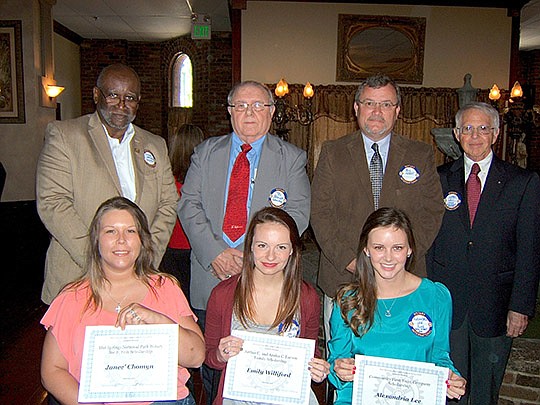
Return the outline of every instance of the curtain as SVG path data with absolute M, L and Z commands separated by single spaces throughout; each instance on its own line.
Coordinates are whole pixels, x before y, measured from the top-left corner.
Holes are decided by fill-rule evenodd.
M 315 94 L 312 100 L 312 109 L 314 117 L 313 125 L 303 126 L 296 122 L 287 123 L 289 130 L 289 141 L 308 152 L 308 174 L 312 179 L 323 141 L 339 138 L 358 129 L 353 107 L 355 93 L 358 86 L 354 85 L 321 85 L 314 88 Z M 452 128 L 454 116 L 458 109 L 458 94 L 455 89 L 447 88 L 426 88 L 400 87 L 402 96 L 402 106 L 395 129 L 398 134 L 430 144 L 434 148 L 436 164 L 442 164 L 447 160 L 444 154 L 437 149 L 434 139 L 430 132 L 432 128 Z M 303 85 L 294 84 L 289 86 L 289 95 L 285 96 L 286 101 L 292 105 L 296 106 L 307 103 L 302 94 Z

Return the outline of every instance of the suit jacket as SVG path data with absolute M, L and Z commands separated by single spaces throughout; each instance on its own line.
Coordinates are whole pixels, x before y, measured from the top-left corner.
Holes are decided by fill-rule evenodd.
M 351 274 L 345 267 L 356 257 L 361 230 L 366 219 L 374 210 L 374 204 L 368 165 L 361 132 L 357 131 L 336 140 L 327 141 L 323 145 L 312 183 L 312 192 L 314 197 L 312 203 L 311 224 L 321 251 L 318 279 L 318 284 L 327 296 L 334 297 L 339 286 L 351 282 Z M 393 134 L 391 138 L 388 156 L 379 203 L 380 207 L 391 206 L 404 210 L 411 219 L 417 246 L 416 253 L 417 264 L 415 274 L 425 275 L 425 267 L 424 256 L 436 235 L 444 212 L 441 189 L 437 176 L 432 147 L 422 142 L 412 140 Z M 416 182 L 408 184 L 401 179 L 399 172 L 404 165 L 414 166 L 420 174 Z
M 178 215 L 192 247 L 191 260 L 191 284 L 190 291 L 191 305 L 197 309 L 205 309 L 211 291 L 220 280 L 211 273 L 211 262 L 223 251 L 229 247 L 223 239 L 222 229 L 225 207 L 225 198 L 232 134 L 209 138 L 195 148 L 182 190 L 182 194 L 178 207 Z M 306 163 L 306 152 L 272 135 L 267 134 L 262 148 L 256 177 L 252 192 L 252 197 L 249 215 L 250 219 L 255 212 L 269 205 L 269 195 L 274 188 L 281 188 L 286 191 L 288 199 L 284 208 L 295 220 L 300 234 L 306 229 L 309 221 L 310 203 L 310 186 L 305 167 Z
M 494 155 L 471 229 L 466 198 L 463 157 L 440 167 L 439 171 L 444 197 L 450 192 L 458 192 L 462 203 L 454 210 L 447 209 L 438 235 L 427 257 L 428 274 L 433 280 L 443 282 L 449 289 L 453 297 L 453 329 L 459 328 L 467 315 L 476 334 L 485 337 L 503 336 L 506 332 L 506 322 L 508 310 L 532 316 L 535 311 L 540 268 L 540 182 L 537 174 L 502 161 Z
M 88 228 L 99 205 L 110 197 L 123 195 L 107 136 L 96 112 L 71 120 L 50 122 L 47 127 L 45 142 L 38 161 L 37 174 L 37 209 L 42 221 L 52 236 L 45 264 L 45 280 L 42 292 L 42 300 L 49 304 L 64 285 L 80 276 L 85 262 Z M 134 165 L 137 203 L 147 216 L 155 248 L 154 265 L 158 266 L 168 243 L 176 218 L 175 211 L 178 197 L 164 139 L 135 126 L 135 133 L 130 145 Z M 154 155 L 156 164 L 152 165 L 146 162 L 143 155 L 148 151 Z

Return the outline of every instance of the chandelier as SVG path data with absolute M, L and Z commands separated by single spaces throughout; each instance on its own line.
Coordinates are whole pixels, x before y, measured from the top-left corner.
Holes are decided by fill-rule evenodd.
M 304 126 L 310 125 L 314 119 L 312 111 L 312 98 L 314 95 L 314 91 L 312 86 L 308 81 L 303 90 L 303 96 L 305 100 L 305 103 L 300 105 L 292 105 L 286 98 L 289 91 L 287 82 L 282 78 L 276 86 L 275 91 L 277 98 L 275 101 L 275 111 L 272 120 L 274 124 L 274 129 L 277 136 L 284 140 L 288 141 L 288 134 L 290 130 L 286 125 L 290 122 L 297 122 Z

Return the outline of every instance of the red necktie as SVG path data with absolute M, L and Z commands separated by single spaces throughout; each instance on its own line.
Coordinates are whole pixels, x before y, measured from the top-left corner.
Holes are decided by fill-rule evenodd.
M 242 144 L 242 150 L 236 159 L 232 169 L 229 181 L 229 185 L 226 208 L 223 225 L 223 231 L 233 242 L 240 238 L 245 232 L 247 221 L 247 199 L 249 190 L 250 176 L 250 165 L 246 154 L 253 148 L 248 144 Z
M 480 168 L 478 164 L 474 163 L 472 167 L 466 184 L 467 190 L 467 200 L 469 211 L 470 224 L 472 228 L 474 220 L 480 197 L 481 193 L 481 183 L 478 174 L 480 172 Z

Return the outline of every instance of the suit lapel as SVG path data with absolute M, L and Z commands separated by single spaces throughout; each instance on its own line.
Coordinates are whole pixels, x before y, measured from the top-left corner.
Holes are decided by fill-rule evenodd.
M 229 161 L 232 139 L 232 135 L 223 137 L 207 154 L 210 165 L 206 167 L 204 173 L 207 177 L 209 186 L 207 189 L 212 191 L 212 197 L 208 205 L 212 205 L 216 208 L 208 210 L 209 215 L 215 214 L 215 218 L 211 218 L 211 222 L 219 223 L 221 230 L 225 209 L 225 190 L 227 183 Z
M 251 202 L 251 207 L 262 207 L 268 205 L 267 201 L 270 195 L 271 190 L 265 188 L 269 185 L 275 185 L 275 178 L 280 178 L 283 160 L 281 147 L 273 135 L 267 134 L 261 150 L 261 154 L 257 170 L 257 176 L 255 180 Z M 251 208 L 250 217 L 254 212 Z M 290 190 L 284 190 L 288 193 Z M 277 183 L 275 186 L 278 187 Z
M 370 177 L 369 172 L 369 168 L 367 163 L 363 138 L 360 131 L 357 131 L 354 136 L 349 141 L 346 147 L 348 153 L 347 157 L 351 165 L 352 181 L 359 191 L 356 195 L 369 195 L 373 209 L 374 209 L 373 197 Z
M 445 193 L 454 192 L 458 193 L 461 199 L 461 205 L 458 207 L 459 217 L 462 222 L 465 230 L 470 228 L 467 199 L 465 188 L 464 171 L 464 160 L 462 156 L 459 159 L 455 161 L 446 175 L 447 179 L 448 188 Z M 447 194 L 442 197 L 446 198 Z
M 392 134 L 391 136 L 387 162 L 385 168 L 379 206 L 384 206 L 387 201 L 395 201 L 396 199 L 395 193 L 398 188 L 396 182 L 399 178 L 398 173 L 401 168 L 406 162 L 403 162 L 407 147 L 406 145 L 398 135 Z
M 143 191 L 145 175 L 145 170 L 147 170 L 146 163 L 144 163 L 144 141 L 143 141 L 140 129 L 134 126 L 134 135 L 131 141 L 130 147 L 133 161 L 134 165 L 135 181 L 136 199 L 136 203 L 140 203 L 141 196 L 143 195 Z
M 90 118 L 88 125 L 88 132 L 95 146 L 98 156 L 102 161 L 107 170 L 111 179 L 114 183 L 120 196 L 122 192 L 111 150 L 108 142 L 106 133 L 96 111 Z
M 487 221 L 489 216 L 485 217 L 484 213 L 489 211 L 496 206 L 497 202 L 506 182 L 506 173 L 500 162 L 500 160 L 494 155 L 480 199 L 477 209 L 473 228 L 485 226 L 484 217 Z

